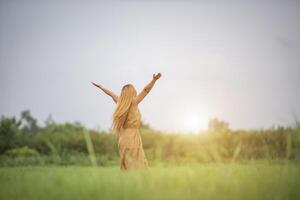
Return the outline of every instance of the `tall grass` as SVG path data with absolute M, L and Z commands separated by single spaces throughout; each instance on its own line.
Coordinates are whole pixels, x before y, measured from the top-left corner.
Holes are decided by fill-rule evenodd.
M 270 164 L 264 161 L 261 162 L 255 161 L 242 164 L 234 163 L 220 164 L 211 164 L 175 166 L 164 167 L 160 166 L 153 167 L 146 171 L 142 171 L 122 173 L 118 167 L 30 167 L 0 168 L 0 199 L 6 199 L 41 200 L 54 199 L 58 200 L 63 199 L 77 200 L 88 199 L 100 199 L 109 200 L 113 199 L 134 200 L 162 199 L 183 200 L 216 200 L 249 200 L 292 200 L 300 199 L 300 164 L 294 164 L 285 165 L 277 164 Z
M 97 163 L 95 154 L 93 146 L 92 141 L 88 132 L 84 130 L 83 132 L 86 143 L 89 156 L 89 158 L 91 162 L 91 163 L 93 166 L 97 166 Z

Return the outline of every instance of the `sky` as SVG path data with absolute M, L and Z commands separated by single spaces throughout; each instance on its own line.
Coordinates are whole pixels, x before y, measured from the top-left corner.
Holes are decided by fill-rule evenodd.
M 125 83 L 132 83 L 139 92 L 152 78 L 153 73 L 161 72 L 162 76 L 148 96 L 139 105 L 143 120 L 154 128 L 163 131 L 195 131 L 206 128 L 208 120 L 214 117 L 227 121 L 232 129 L 251 129 L 266 128 L 276 125 L 289 125 L 294 123 L 294 115 L 300 116 L 300 1 L 293 0 L 275 1 L 262 0 L 258 1 L 157 1 L 118 1 L 38 0 L 19 1 L 0 0 L 0 115 L 9 116 L 19 116 L 21 111 L 29 109 L 34 117 L 42 124 L 50 114 L 56 122 L 72 122 L 77 121 L 89 128 L 105 130 L 110 128 L 113 109 L 115 105 L 112 99 L 91 85 L 90 81 L 98 82 L 118 94 Z

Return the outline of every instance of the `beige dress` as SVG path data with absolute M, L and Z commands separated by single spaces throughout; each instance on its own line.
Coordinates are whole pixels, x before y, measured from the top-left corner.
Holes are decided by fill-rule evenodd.
M 148 162 L 146 158 L 144 153 L 142 140 L 139 132 L 141 116 L 137 105 L 132 105 L 129 110 L 127 118 L 120 132 L 118 147 L 119 147 L 120 161 L 120 168 L 122 171 L 131 170 L 144 169 L 148 169 Z

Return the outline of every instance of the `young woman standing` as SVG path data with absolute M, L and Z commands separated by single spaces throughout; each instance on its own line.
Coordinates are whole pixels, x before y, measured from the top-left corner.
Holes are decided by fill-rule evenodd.
M 153 74 L 153 77 L 150 83 L 146 85 L 144 89 L 138 94 L 137 93 L 133 85 L 129 84 L 123 86 L 120 96 L 118 96 L 111 91 L 98 84 L 92 82 L 93 85 L 99 88 L 104 92 L 111 97 L 116 104 L 116 107 L 113 114 L 113 121 L 112 125 L 113 131 L 117 134 L 119 139 L 118 144 L 120 159 L 120 168 L 122 171 L 131 170 L 144 169 L 148 169 L 148 162 L 145 155 L 139 129 L 140 127 L 141 115 L 138 106 L 139 104 L 151 90 L 157 80 L 162 76 L 159 72 L 157 75 Z

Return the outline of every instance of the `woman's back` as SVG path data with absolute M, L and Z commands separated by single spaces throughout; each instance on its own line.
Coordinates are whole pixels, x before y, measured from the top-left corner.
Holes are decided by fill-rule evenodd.
M 131 128 L 137 128 L 137 130 L 140 126 L 141 115 L 137 104 L 132 104 L 129 109 L 128 114 L 123 126 L 124 129 Z

